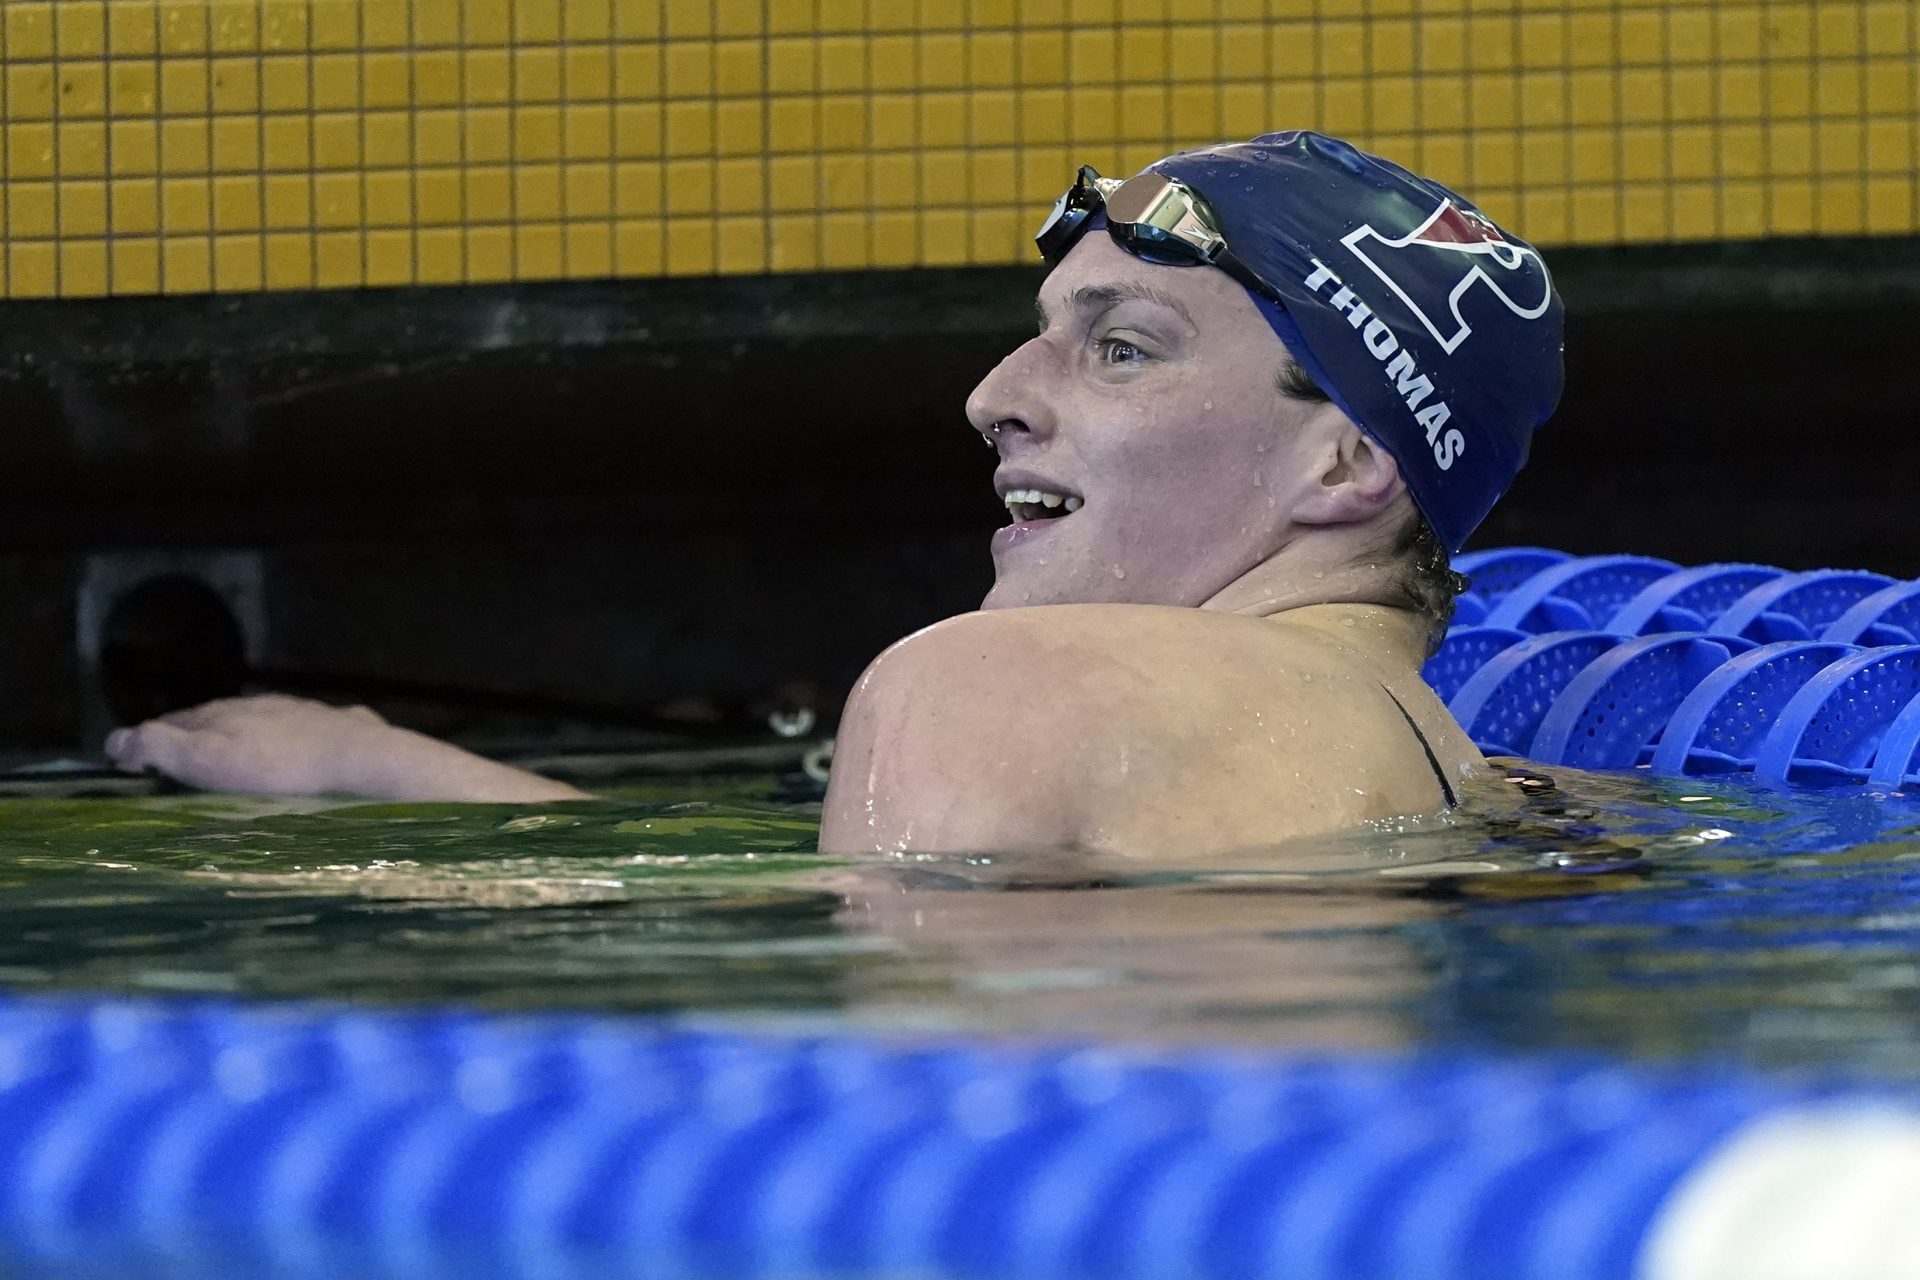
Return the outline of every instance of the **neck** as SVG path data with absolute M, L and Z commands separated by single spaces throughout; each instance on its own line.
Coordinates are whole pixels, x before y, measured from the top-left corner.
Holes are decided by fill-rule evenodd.
M 1396 602 L 1396 583 L 1404 568 L 1381 554 L 1371 554 L 1349 537 L 1308 536 L 1299 538 L 1232 581 L 1201 604 L 1200 608 L 1254 617 L 1287 616 L 1287 621 L 1320 627 L 1351 638 L 1356 624 L 1365 623 L 1365 631 L 1416 670 L 1426 656 L 1427 621 Z
M 1201 604 L 1201 608 L 1253 616 L 1267 616 L 1311 605 L 1331 603 L 1389 604 L 1395 596 L 1394 586 L 1402 568 L 1378 549 L 1376 541 L 1356 536 L 1349 527 L 1337 531 L 1309 530 L 1291 539 L 1278 551 L 1235 578 Z

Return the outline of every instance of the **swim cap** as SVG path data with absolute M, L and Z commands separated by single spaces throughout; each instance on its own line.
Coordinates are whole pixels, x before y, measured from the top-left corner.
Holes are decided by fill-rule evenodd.
M 1449 189 L 1336 139 L 1308 131 L 1286 131 L 1170 156 L 1149 169 L 1188 184 L 1212 205 L 1230 251 L 1282 296 L 1284 305 L 1253 295 L 1282 341 L 1338 406 L 1397 462 L 1414 500 L 1450 551 L 1458 551 L 1526 462 L 1531 435 L 1553 412 L 1563 388 L 1562 306 L 1540 255 Z

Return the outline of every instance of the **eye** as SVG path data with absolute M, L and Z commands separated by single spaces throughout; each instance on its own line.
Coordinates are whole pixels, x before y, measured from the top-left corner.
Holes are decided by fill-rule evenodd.
M 1123 365 L 1140 363 L 1147 358 L 1146 353 L 1139 347 L 1123 339 L 1113 338 L 1103 338 L 1095 342 L 1099 363 L 1109 365 Z

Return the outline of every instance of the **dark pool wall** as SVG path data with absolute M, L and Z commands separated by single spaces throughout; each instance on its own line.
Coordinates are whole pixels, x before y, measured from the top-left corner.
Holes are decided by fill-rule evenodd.
M 190 617 L 112 615 L 113 595 L 144 574 L 218 572 L 252 671 L 289 688 L 398 703 L 425 726 L 455 732 L 569 723 L 652 724 L 708 705 L 728 724 L 795 697 L 829 705 L 888 640 L 975 603 L 991 577 L 984 541 L 1003 516 L 988 487 L 992 461 L 959 411 L 972 382 L 1031 330 L 1031 271 L 986 270 L 7 305 L 0 337 L 0 743 L 23 752 L 85 743 L 129 697 L 102 694 L 100 628 L 118 616 L 113 652 L 170 689 L 202 689 L 229 676 L 192 667 L 172 649 L 218 647 Z M 1569 392 L 1522 480 L 1476 541 L 1541 543 L 1572 549 L 1920 572 L 1920 435 L 1911 404 L 1911 310 L 1920 293 L 1920 252 L 1908 241 L 1566 253 L 1559 271 L 1569 310 Z

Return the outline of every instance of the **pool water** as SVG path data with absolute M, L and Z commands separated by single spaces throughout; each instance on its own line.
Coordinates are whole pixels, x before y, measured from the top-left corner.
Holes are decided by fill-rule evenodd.
M 1640 1058 L 1699 1057 L 1920 1078 L 1920 804 L 1910 799 L 1555 770 L 1551 778 L 1516 766 L 1473 790 L 1459 812 L 1195 862 L 1173 848 L 1151 863 L 971 856 L 847 862 L 817 855 L 818 802 L 800 778 L 767 773 L 627 778 L 601 801 L 547 806 L 347 805 L 188 795 L 0 801 L 0 984 L 8 988 L 670 1013 L 695 1022 L 822 1030 L 872 1028 L 1377 1047 L 1594 1050 Z

